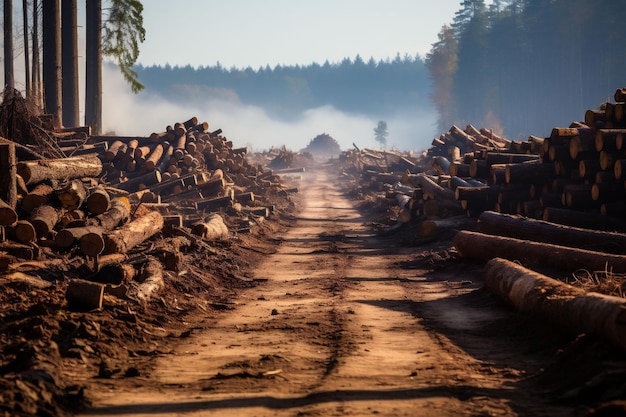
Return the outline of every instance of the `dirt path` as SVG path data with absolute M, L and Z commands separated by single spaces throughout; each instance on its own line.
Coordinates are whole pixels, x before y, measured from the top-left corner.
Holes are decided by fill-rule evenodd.
M 374 415 L 397 416 L 572 416 L 573 410 L 550 405 L 548 398 L 525 381 L 547 362 L 544 343 L 549 337 L 547 330 L 525 326 L 522 318 L 506 308 L 482 289 L 479 266 L 444 268 L 435 272 L 418 248 L 408 248 L 374 236 L 350 200 L 342 194 L 333 175 L 321 170 L 307 173 L 300 188 L 305 204 L 295 226 L 286 234 L 278 252 L 267 256 L 252 277 L 261 282 L 257 287 L 243 291 L 229 308 L 197 325 L 189 336 L 175 345 L 170 354 L 159 356 L 148 376 L 91 383 L 87 393 L 94 405 L 84 415 L 181 416 L 229 415 L 246 416 L 319 416 Z

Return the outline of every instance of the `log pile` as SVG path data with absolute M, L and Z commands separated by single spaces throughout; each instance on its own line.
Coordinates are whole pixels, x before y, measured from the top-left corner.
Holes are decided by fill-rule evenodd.
M 160 238 L 184 236 L 207 248 L 209 242 L 226 239 L 233 233 L 247 232 L 274 211 L 267 197 L 297 192 L 297 188 L 286 186 L 281 173 L 248 161 L 246 148 L 238 148 L 222 135 L 221 129 L 209 132 L 209 124 L 193 118 L 144 137 L 116 136 L 88 136 L 83 132 L 75 137 L 66 132 L 59 132 L 61 137 L 57 143 L 62 156 L 55 158 L 17 160 L 15 149 L 19 145 L 7 140 L 0 142 L 0 163 L 9 173 L 0 185 L 0 265 L 5 272 L 24 261 L 82 257 L 92 277 L 98 276 L 98 271 L 112 262 L 121 270 L 127 257 L 145 250 L 145 243 Z M 100 308 L 102 303 L 102 285 L 85 283 L 85 276 L 81 276 L 68 287 L 68 303 L 81 308 Z M 141 300 L 147 300 L 150 292 L 163 286 L 151 284 L 137 291 Z M 134 264 L 134 269 L 142 269 L 141 264 Z M 228 223 L 223 220 L 228 215 L 232 219 Z

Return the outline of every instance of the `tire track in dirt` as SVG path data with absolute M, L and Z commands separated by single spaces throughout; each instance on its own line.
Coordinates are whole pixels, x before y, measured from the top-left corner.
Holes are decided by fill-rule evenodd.
M 318 416 L 339 415 L 446 416 L 519 415 L 521 407 L 530 407 L 536 416 L 565 415 L 533 398 L 534 405 L 523 404 L 534 394 L 520 392 L 517 386 L 525 371 L 519 364 L 505 365 L 517 352 L 502 356 L 501 348 L 511 347 L 497 344 L 497 352 L 481 348 L 493 340 L 482 338 L 480 328 L 511 313 L 497 309 L 473 308 L 460 300 L 477 292 L 481 284 L 469 276 L 438 276 L 427 269 L 406 267 L 415 257 L 416 248 L 402 248 L 375 238 L 351 202 L 343 194 L 327 170 L 306 173 L 301 189 L 304 206 L 295 226 L 285 235 L 277 253 L 268 256 L 254 272 L 254 279 L 262 282 L 259 286 L 242 292 L 233 302 L 232 309 L 224 311 L 209 319 L 173 348 L 172 354 L 159 357 L 150 376 L 122 386 L 111 384 L 101 391 L 88 393 L 95 405 L 86 415 L 183 416 L 227 415 L 248 416 Z

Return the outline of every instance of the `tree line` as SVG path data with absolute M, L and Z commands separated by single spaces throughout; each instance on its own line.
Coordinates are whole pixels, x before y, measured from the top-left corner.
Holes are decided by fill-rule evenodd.
M 616 88 L 626 86 L 626 38 L 623 23 L 626 18 L 626 0 L 495 0 L 488 6 L 481 0 L 464 0 L 452 23 L 443 26 L 435 43 L 425 60 L 433 83 L 432 100 L 438 111 L 438 127 L 442 132 L 452 125 L 468 123 L 495 128 L 499 126 L 504 133 L 512 137 L 549 134 L 551 127 L 566 125 L 573 121 L 582 119 L 586 110 L 599 107 L 601 103 L 610 99 Z
M 25 76 L 24 81 L 26 97 L 33 103 L 43 108 L 45 112 L 52 115 L 55 125 L 73 127 L 80 125 L 79 114 L 78 60 L 79 56 L 78 45 L 77 0 L 22 0 L 22 26 Z M 143 4 L 136 0 L 108 0 L 107 17 L 103 20 L 102 0 L 85 0 L 86 28 L 86 46 L 84 54 L 86 63 L 85 78 L 85 124 L 91 126 L 95 133 L 100 133 L 102 122 L 102 56 L 109 56 L 114 60 L 134 92 L 140 91 L 143 87 L 132 68 L 139 54 L 139 45 L 145 38 L 142 15 Z M 14 65 L 13 0 L 3 0 L 4 35 L 3 39 L 5 92 L 13 93 L 15 86 Z
M 373 57 L 366 61 L 358 55 L 353 58 L 346 57 L 340 62 L 289 66 L 261 67 L 255 70 L 250 67 L 225 69 L 219 64 L 196 68 L 189 66 L 136 66 L 136 72 L 145 85 L 147 92 L 158 92 L 171 100 L 196 101 L 219 99 L 233 100 L 262 107 L 274 115 L 287 118 L 296 116 L 305 110 L 330 104 L 339 110 L 374 115 L 386 115 L 402 109 L 418 110 L 431 107 L 429 96 L 430 82 L 423 59 L 419 56 L 401 56 L 397 53 L 396 58 L 376 61 Z

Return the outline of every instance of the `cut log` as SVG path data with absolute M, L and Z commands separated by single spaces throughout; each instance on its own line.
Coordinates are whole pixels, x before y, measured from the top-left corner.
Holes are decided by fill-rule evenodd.
M 144 303 L 148 301 L 160 290 L 164 287 L 163 270 L 163 265 L 155 258 L 151 257 L 143 266 L 140 276 L 138 277 L 141 282 L 138 286 L 134 287 L 129 293 L 130 297 Z
M 463 215 L 459 216 L 455 216 L 443 219 L 426 220 L 420 223 L 417 229 L 417 234 L 421 237 L 430 237 L 438 235 L 445 231 L 457 229 L 475 228 L 476 220 Z
M 66 298 L 69 307 L 73 310 L 84 311 L 88 311 L 102 308 L 103 297 L 104 293 L 104 285 L 86 280 L 78 279 L 72 279 L 69 283 L 66 292 Z
M 479 231 L 486 234 L 512 237 L 518 239 L 547 243 L 618 254 L 626 254 L 626 234 L 606 232 L 560 225 L 555 223 L 486 211 L 482 213 L 478 219 Z
M 103 231 L 100 226 L 84 226 L 78 227 L 66 228 L 59 230 L 55 237 L 55 242 L 58 247 L 62 249 L 66 249 L 71 247 L 78 243 L 81 238 L 87 234 L 92 233 L 102 235 Z
M 47 180 L 68 180 L 86 177 L 98 177 L 102 171 L 103 166 L 101 161 L 97 155 L 93 154 L 84 155 L 57 159 L 53 159 L 33 161 L 22 161 L 17 164 L 17 172 L 24 180 L 27 185 L 34 184 Z
M 87 198 L 87 188 L 83 182 L 79 179 L 75 179 L 65 184 L 59 188 L 55 189 L 55 193 L 63 208 L 68 211 L 75 210 L 81 207 Z
M 112 200 L 109 209 L 105 212 L 100 214 L 89 220 L 89 225 L 96 225 L 102 227 L 106 231 L 112 230 L 130 217 L 130 201 L 125 197 L 119 197 Z
M 0 198 L 0 226 L 12 226 L 18 221 L 18 217 L 15 209 L 2 200 Z
M 626 273 L 626 256 L 611 254 L 550 244 L 499 236 L 495 236 L 469 231 L 461 231 L 454 237 L 454 244 L 459 253 L 463 256 L 469 258 L 486 260 L 498 257 L 521 262 L 523 264 L 549 267 L 571 272 L 581 269 L 592 271 L 599 271 L 610 270 L 616 273 Z
M 21 243 L 26 244 L 36 241 L 37 235 L 34 227 L 29 221 L 25 220 L 18 220 L 14 228 L 15 237 L 17 241 Z
M 118 253 L 126 253 L 131 249 L 160 232 L 162 230 L 164 222 L 163 217 L 159 212 L 151 211 L 145 215 L 135 219 L 108 234 L 105 238 L 105 242 L 106 246 L 104 252 L 105 254 Z
M 30 221 L 34 228 L 38 239 L 47 237 L 51 233 L 63 214 L 63 210 L 59 210 L 52 206 L 48 205 L 40 205 L 31 214 Z
M 505 259 L 492 259 L 487 263 L 485 281 L 486 288 L 520 310 L 531 314 L 577 334 L 585 333 L 598 335 L 605 338 L 621 349 L 626 349 L 626 302 L 623 298 L 594 293 L 586 293 L 582 290 L 533 271 Z
M 607 231 L 626 231 L 626 222 L 618 218 L 605 216 L 598 214 L 584 212 L 576 210 L 572 210 L 554 207 L 544 208 L 543 216 L 543 220 L 547 221 L 576 227 Z
M 218 240 L 226 238 L 228 235 L 228 229 L 221 216 L 216 213 L 212 213 L 201 221 L 193 224 L 191 229 L 193 234 L 201 237 L 206 240 Z
M 105 212 L 109 209 L 111 202 L 110 195 L 104 187 L 95 187 L 90 190 L 87 198 L 85 204 L 86 209 L 91 213 L 95 215 L 101 214 Z
M 132 178 L 124 182 L 117 184 L 116 188 L 130 192 L 134 192 L 149 188 L 161 182 L 161 174 L 159 170 L 155 170 Z
M 29 213 L 36 207 L 45 203 L 49 202 L 54 191 L 53 187 L 45 183 L 40 183 L 35 186 L 28 194 L 23 197 L 21 205 L 22 209 Z

